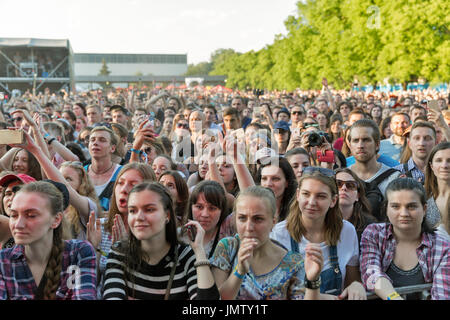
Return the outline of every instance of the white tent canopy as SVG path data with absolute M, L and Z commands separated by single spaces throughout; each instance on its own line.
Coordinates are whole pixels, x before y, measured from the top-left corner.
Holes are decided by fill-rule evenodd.
M 49 47 L 56 48 L 54 47 L 67 48 L 71 50 L 69 40 L 65 39 L 46 39 L 24 38 L 0 38 L 0 47 L 19 47 L 17 46 L 26 47 Z

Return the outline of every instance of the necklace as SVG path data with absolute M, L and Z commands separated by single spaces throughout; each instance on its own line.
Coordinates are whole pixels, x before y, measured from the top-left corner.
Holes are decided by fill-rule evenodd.
M 106 170 L 103 172 L 99 173 L 94 170 L 92 165 L 89 167 L 92 172 L 97 175 L 101 175 L 107 173 L 114 165 L 113 161 L 111 165 L 107 170 Z

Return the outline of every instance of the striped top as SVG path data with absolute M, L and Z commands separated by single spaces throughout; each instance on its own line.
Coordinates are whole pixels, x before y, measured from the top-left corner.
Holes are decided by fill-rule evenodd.
M 148 300 L 163 300 L 165 295 L 167 286 L 174 261 L 174 252 L 175 248 L 171 247 L 167 255 L 161 259 L 157 265 L 151 265 L 145 262 L 142 263 L 138 270 L 131 270 L 131 279 L 126 283 L 124 279 L 124 263 L 125 257 L 121 249 L 121 243 L 117 242 L 112 246 L 108 256 L 105 275 L 103 299 L 108 300 L 125 300 L 129 299 Z M 219 295 L 216 285 L 208 289 L 197 289 L 197 274 L 194 265 L 196 258 L 194 253 L 190 246 L 182 244 L 178 244 L 176 248 L 179 257 L 170 293 L 169 300 L 194 300 L 219 299 Z

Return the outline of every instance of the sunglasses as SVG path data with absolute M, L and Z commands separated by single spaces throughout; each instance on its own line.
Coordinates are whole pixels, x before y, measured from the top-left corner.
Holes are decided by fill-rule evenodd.
M 182 123 L 178 123 L 177 126 L 177 128 L 181 128 L 188 129 L 189 128 L 188 124 Z
M 299 111 L 293 111 L 292 114 L 294 115 L 298 114 L 299 115 L 305 114 L 303 112 Z
M 23 119 L 23 117 L 15 117 L 17 118 L 13 118 L 14 123 L 15 122 L 18 121 L 22 121 Z
M 353 191 L 357 190 L 358 188 L 357 182 L 355 181 L 349 181 L 339 180 L 337 179 L 336 181 L 339 189 L 343 189 L 341 188 L 345 185 L 348 190 Z
M 307 167 L 303 169 L 302 175 L 313 174 L 314 172 L 318 172 L 328 177 L 333 177 L 335 176 L 335 172 L 333 170 L 325 168 L 319 167 Z

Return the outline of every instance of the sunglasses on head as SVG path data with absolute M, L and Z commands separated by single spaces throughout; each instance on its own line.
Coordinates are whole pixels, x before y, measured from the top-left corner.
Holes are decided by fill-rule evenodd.
M 319 167 L 307 167 L 303 169 L 302 175 L 313 174 L 314 172 L 318 172 L 328 177 L 333 177 L 335 176 L 335 172 L 333 170 L 325 168 Z
M 339 189 L 343 189 L 341 188 L 345 185 L 348 190 L 353 191 L 357 190 L 358 188 L 357 182 L 355 181 L 349 181 L 339 180 L 337 179 L 336 181 Z

